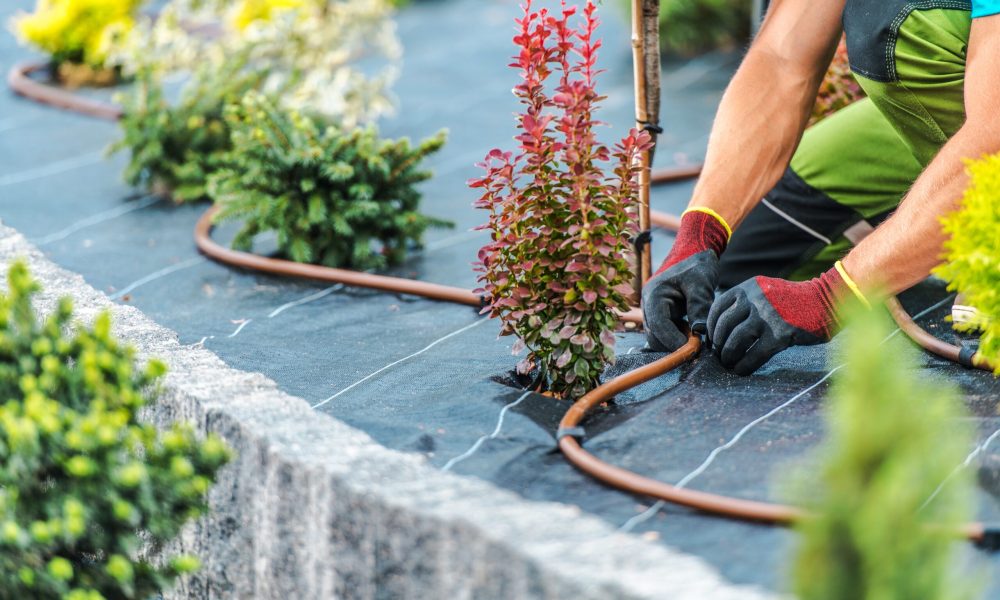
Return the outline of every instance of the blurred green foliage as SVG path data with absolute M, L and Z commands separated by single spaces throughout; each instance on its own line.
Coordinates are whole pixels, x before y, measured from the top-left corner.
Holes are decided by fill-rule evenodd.
M 419 168 L 422 160 L 445 144 L 443 132 L 412 147 L 407 139 L 381 140 L 373 127 L 345 130 L 292 111 L 281 110 L 263 94 L 251 93 L 227 110 L 226 121 L 232 133 L 232 151 L 225 155 L 224 166 L 210 178 L 209 193 L 220 204 L 219 220 L 238 219 L 245 223 L 233 242 L 236 248 L 251 249 L 254 237 L 264 231 L 276 231 L 279 250 L 294 261 L 364 270 L 400 264 L 411 245 L 419 245 L 426 228 L 450 224 L 419 213 L 421 195 L 414 186 L 430 177 L 430 172 Z
M 169 585 L 179 575 L 197 569 L 198 559 L 186 555 L 167 557 L 155 564 L 135 557 L 143 544 L 154 550 L 177 535 L 184 524 L 206 511 L 206 494 L 219 468 L 230 459 L 230 451 L 218 437 L 198 441 L 190 427 L 178 424 L 163 432 L 138 421 L 138 412 L 155 398 L 155 384 L 166 368 L 156 361 L 137 371 L 132 350 L 119 344 L 111 334 L 109 314 L 100 315 L 92 327 L 75 327 L 70 300 L 62 299 L 53 314 L 39 321 L 31 302 L 39 289 L 23 263 L 15 263 L 8 272 L 9 292 L 0 298 L 0 438 L 0 599 L 53 598 L 95 600 L 102 598 L 146 598 Z
M 917 375 L 915 351 L 900 335 L 889 338 L 891 329 L 885 314 L 877 311 L 855 311 L 851 316 L 839 360 L 846 365 L 838 372 L 828 398 L 827 419 L 829 434 L 818 469 L 811 469 L 804 494 L 809 515 L 797 526 L 802 537 L 794 568 L 794 590 L 800 600 L 957 600 L 970 597 L 969 586 L 952 572 L 960 527 L 971 516 L 971 483 L 968 470 L 959 469 L 971 447 L 972 435 L 955 389 L 942 383 L 930 383 Z
M 746 43 L 750 35 L 752 0 L 661 0 L 660 9 L 660 45 L 663 52 L 689 55 L 716 49 L 736 47 Z M 627 11 L 631 9 L 631 1 L 621 0 Z
M 161 78 L 149 71 L 138 72 L 134 89 L 123 98 L 124 114 L 121 123 L 123 137 L 111 147 L 110 152 L 129 151 L 130 159 L 123 176 L 127 183 L 158 193 L 169 194 L 177 202 L 207 200 L 207 177 L 219 167 L 221 156 L 231 148 L 229 127 L 223 117 L 225 106 L 234 103 L 251 90 L 259 88 L 267 73 L 246 68 L 246 56 L 233 56 L 222 63 L 221 69 L 206 67 L 198 70 L 186 85 L 178 102 L 173 105 L 166 99 Z
M 951 237 L 945 244 L 945 263 L 936 270 L 936 274 L 949 281 L 951 289 L 956 289 L 962 293 L 966 302 L 977 309 L 980 318 L 962 327 L 969 330 L 982 330 L 979 352 L 997 366 L 1000 375 L 1000 154 L 994 154 L 969 163 L 970 185 L 963 198 L 960 209 L 944 219 L 944 230 Z

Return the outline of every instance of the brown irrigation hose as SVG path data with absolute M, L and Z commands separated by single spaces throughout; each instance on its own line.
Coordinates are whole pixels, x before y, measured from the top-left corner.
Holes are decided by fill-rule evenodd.
M 122 108 L 116 105 L 84 97 L 62 88 L 40 82 L 32 78 L 31 74 L 47 69 L 46 65 L 41 64 L 23 63 L 14 66 L 9 72 L 7 78 L 8 84 L 15 93 L 35 101 L 82 114 L 102 119 L 114 121 L 119 120 L 123 114 Z
M 950 361 L 955 362 L 967 368 L 974 368 L 992 372 L 997 370 L 994 364 L 973 349 L 950 344 L 937 338 L 915 323 L 895 297 L 892 297 L 886 301 L 886 305 L 900 329 L 916 343 L 929 352 Z
M 415 280 L 371 274 L 260 256 L 252 253 L 234 250 L 221 246 L 210 237 L 213 226 L 212 219 L 219 207 L 212 207 L 198 221 L 195 228 L 195 239 L 198 249 L 207 256 L 219 262 L 233 266 L 279 275 L 303 278 L 413 295 L 476 307 L 482 307 L 482 300 L 478 295 L 466 289 L 423 282 Z
M 802 509 L 793 506 L 748 500 L 682 488 L 643 476 L 600 460 L 582 447 L 579 440 L 584 434 L 581 424 L 592 409 L 612 399 L 616 394 L 634 387 L 672 370 L 691 359 L 698 353 L 701 344 L 699 336 L 690 334 L 687 343 L 677 351 L 649 365 L 629 372 L 598 387 L 575 402 L 561 420 L 557 435 L 559 448 L 570 463 L 588 475 L 614 488 L 684 506 L 710 514 L 731 518 L 775 525 L 790 525 L 807 515 Z M 959 534 L 977 544 L 996 544 L 997 531 L 988 530 L 983 523 L 973 522 L 960 527 Z
M 213 218 L 219 208 L 213 205 L 196 223 L 194 235 L 197 248 L 206 256 L 221 263 L 236 267 L 269 273 L 274 275 L 296 277 L 405 294 L 481 308 L 484 304 L 480 296 L 467 289 L 430 283 L 398 277 L 385 276 L 261 256 L 224 247 L 212 240 Z M 622 321 L 628 324 L 638 325 L 642 323 L 642 312 L 636 308 L 619 315 Z

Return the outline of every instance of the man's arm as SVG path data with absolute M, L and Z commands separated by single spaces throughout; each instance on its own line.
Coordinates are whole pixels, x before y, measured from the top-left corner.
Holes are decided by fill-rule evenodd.
M 908 288 L 925 278 L 939 262 L 945 237 L 940 222 L 941 217 L 956 209 L 968 184 L 964 161 L 1000 151 L 1000 15 L 973 20 L 967 59 L 965 90 L 966 123 L 943 148 L 918 179 L 894 215 L 856 247 L 843 261 L 844 267 L 862 290 L 880 289 L 894 293 Z
M 823 77 L 842 34 L 841 18 L 846 0 L 819 2 L 813 0 L 775 0 L 750 50 L 724 94 L 711 134 L 703 173 L 695 189 L 690 208 L 706 208 L 718 214 L 734 229 L 758 202 L 774 187 L 786 169 L 806 127 Z
M 813 0 L 775 0 L 756 40 L 724 95 L 713 129 L 706 164 L 689 209 L 683 216 L 677 238 L 667 258 L 643 288 L 642 304 L 649 347 L 670 352 L 686 342 L 685 318 L 693 331 L 706 334 L 708 318 L 718 280 L 719 258 L 728 243 L 733 228 L 779 179 L 790 160 L 805 127 L 821 81 L 841 34 L 840 16 L 846 0 L 834 0 L 818 3 Z

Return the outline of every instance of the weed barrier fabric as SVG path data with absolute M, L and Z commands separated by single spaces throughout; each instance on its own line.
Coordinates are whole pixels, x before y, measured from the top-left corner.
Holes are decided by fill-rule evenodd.
M 119 182 L 124 157 L 103 160 L 103 148 L 118 135 L 114 125 L 36 105 L 8 94 L 0 94 L 0 218 L 33 240 L 58 263 L 179 333 L 182 343 L 204 345 L 236 368 L 263 372 L 287 391 L 369 434 L 388 447 L 418 453 L 438 467 L 490 481 L 530 499 L 570 503 L 613 524 L 708 560 L 732 582 L 760 584 L 781 591 L 794 535 L 783 529 L 714 518 L 669 505 L 650 512 L 652 501 L 606 488 L 573 469 L 555 449 L 554 431 L 568 405 L 503 384 L 505 374 L 515 363 L 509 338 L 497 339 L 498 327 L 470 308 L 381 293 L 251 274 L 212 263 L 195 252 L 190 234 L 205 205 L 175 207 L 168 201 L 139 194 Z M 585 447 L 606 461 L 661 480 L 748 499 L 786 500 L 788 475 L 822 439 L 822 406 L 833 345 L 787 351 L 750 379 L 732 376 L 707 356 L 623 395 L 586 422 Z M 389 274 L 472 288 L 476 284 L 469 264 L 485 236 L 468 230 L 483 218 L 469 207 L 473 196 L 463 185 L 487 147 L 511 137 L 511 73 L 504 68 L 513 5 L 458 1 L 413 4 L 400 14 L 400 31 L 409 57 L 397 89 L 403 117 L 383 124 L 384 134 L 419 137 L 449 125 L 452 141 L 429 164 L 437 176 L 423 187 L 427 212 L 456 220 L 456 229 L 431 232 L 425 252 Z M 703 152 L 708 123 L 736 57 L 712 55 L 669 69 L 665 77 L 665 133 L 658 158 L 662 166 L 674 160 L 673 149 L 695 159 Z M 605 30 L 605 53 L 608 135 L 631 123 L 631 86 L 626 28 L 609 9 L 604 11 Z M 919 376 L 957 382 L 977 420 L 981 442 L 1000 428 L 996 410 L 1000 386 L 992 377 L 926 356 Z M 980 465 L 980 519 L 1000 522 L 1000 443 L 987 447 L 973 465 Z M 619 336 L 619 373 L 659 357 L 642 353 L 643 336 L 627 332 Z M 690 195 L 690 183 L 653 189 L 653 208 L 678 213 Z M 912 314 L 938 303 L 945 294 L 932 284 L 902 298 Z M 919 320 L 943 339 L 951 335 L 943 321 L 948 303 Z M 0 46 L 3 70 L 27 57 L 2 36 Z M 988 569 L 1000 566 L 1000 558 L 966 548 L 970 563 Z M 654 259 L 665 255 L 671 236 L 654 232 Z M 235 228 L 223 225 L 214 237 L 227 243 Z M 457 53 L 475 58 L 467 63 L 450 60 Z M 715 451 L 743 433 L 728 451 Z M 447 51 L 439 39 L 453 40 Z

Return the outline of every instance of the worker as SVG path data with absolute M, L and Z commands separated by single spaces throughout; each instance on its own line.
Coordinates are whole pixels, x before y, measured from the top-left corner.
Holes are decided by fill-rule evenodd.
M 742 375 L 751 374 L 786 347 L 827 343 L 840 327 L 837 307 L 852 297 L 866 304 L 875 290 L 897 293 L 925 279 L 940 260 L 945 237 L 939 219 L 956 208 L 968 183 L 964 161 L 1000 151 L 1000 0 L 773 0 L 758 34 L 722 99 L 709 141 L 704 169 L 669 255 L 645 287 L 642 300 L 649 347 L 668 352 L 683 344 L 685 318 L 693 331 L 707 335 L 723 366 Z M 820 84 L 844 33 L 852 72 L 868 97 L 805 130 Z

